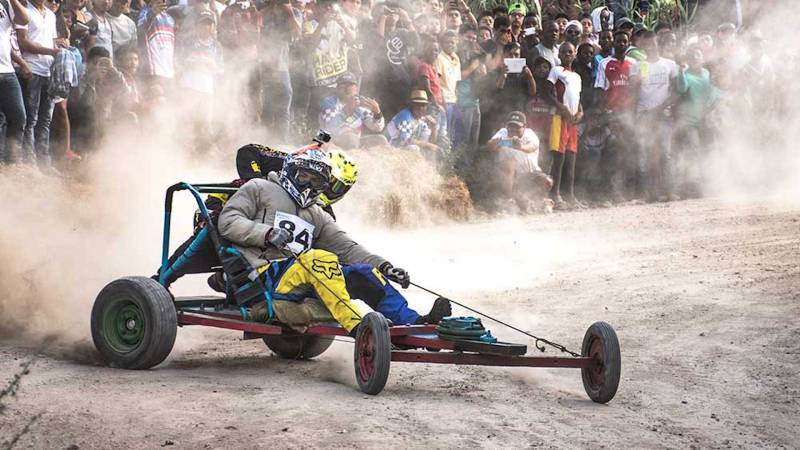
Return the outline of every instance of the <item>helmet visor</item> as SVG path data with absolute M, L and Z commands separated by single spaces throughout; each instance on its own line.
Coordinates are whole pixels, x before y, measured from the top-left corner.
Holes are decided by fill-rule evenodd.
M 339 200 L 347 193 L 352 186 L 345 183 L 339 180 L 335 180 L 325 192 L 326 196 L 332 203 Z
M 298 186 L 306 186 L 318 191 L 322 191 L 329 187 L 329 181 L 319 173 L 305 168 L 298 168 L 295 178 Z

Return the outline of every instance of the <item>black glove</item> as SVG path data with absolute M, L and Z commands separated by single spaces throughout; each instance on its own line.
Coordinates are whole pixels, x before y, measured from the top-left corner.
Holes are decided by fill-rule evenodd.
M 278 248 L 278 249 L 282 249 L 289 243 L 293 241 L 293 236 L 288 230 L 281 228 L 271 228 L 266 235 L 265 241 L 265 245 L 270 244 Z
M 379 270 L 388 280 L 393 281 L 401 285 L 404 289 L 409 287 L 410 281 L 410 275 L 403 269 L 394 267 L 390 262 L 384 262 L 379 268 Z

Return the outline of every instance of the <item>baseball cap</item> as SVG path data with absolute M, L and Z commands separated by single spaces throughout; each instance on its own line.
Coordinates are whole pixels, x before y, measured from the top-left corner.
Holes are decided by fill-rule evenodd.
M 357 78 L 356 77 L 353 73 L 349 72 L 344 72 L 337 80 L 337 85 L 346 84 L 358 84 Z
M 513 111 L 508 115 L 507 124 L 510 125 L 515 125 L 520 127 L 524 127 L 526 122 L 526 117 L 524 113 L 519 111 Z
M 517 11 L 522 12 L 523 16 L 527 14 L 528 10 L 527 6 L 523 3 L 519 2 L 515 2 L 515 3 L 510 4 L 508 8 L 508 15 L 510 16 L 513 12 Z
M 633 22 L 628 18 L 626 17 L 622 17 L 615 21 L 615 30 L 621 29 L 624 26 L 628 26 L 633 27 L 635 26 Z

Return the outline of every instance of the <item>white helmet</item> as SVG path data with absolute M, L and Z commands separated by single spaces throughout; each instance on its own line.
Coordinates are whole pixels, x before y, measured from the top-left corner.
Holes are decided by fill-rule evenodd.
M 280 184 L 301 208 L 306 208 L 316 203 L 322 192 L 329 187 L 332 169 L 327 153 L 318 149 L 308 149 L 299 153 L 288 155 L 285 160 L 283 167 L 279 175 Z

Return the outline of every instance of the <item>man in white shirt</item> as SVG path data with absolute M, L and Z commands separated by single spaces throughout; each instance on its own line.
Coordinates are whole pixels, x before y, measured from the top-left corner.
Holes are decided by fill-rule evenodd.
M 92 0 L 93 11 L 89 15 L 90 19 L 89 26 L 96 30 L 95 40 L 95 46 L 99 46 L 107 49 L 111 54 L 113 60 L 114 40 L 114 31 L 111 22 L 107 13 L 111 5 L 111 0 Z
M 671 174 L 671 146 L 673 131 L 673 121 L 669 110 L 676 98 L 674 94 L 676 80 L 678 73 L 678 66 L 674 61 L 660 57 L 656 35 L 651 31 L 643 31 L 638 38 L 639 47 L 647 54 L 647 60 L 639 63 L 640 86 L 637 104 L 637 115 L 639 125 L 637 129 L 639 158 L 638 163 L 639 177 L 642 182 L 645 193 L 649 200 L 678 200 L 672 191 Z
M 5 139 L 0 135 L 0 165 L 7 162 L 14 162 L 18 154 L 17 150 L 23 135 L 25 124 L 25 112 L 22 91 L 12 63 L 11 34 L 14 26 L 26 26 L 29 20 L 26 7 L 21 4 L 19 0 L 0 0 L 0 134 L 5 130 L 6 134 Z
M 23 158 L 30 163 L 36 162 L 43 168 L 52 169 L 49 147 L 50 124 L 54 106 L 53 98 L 48 93 L 50 69 L 59 48 L 68 48 L 69 40 L 57 37 L 55 14 L 44 5 L 44 0 L 29 0 L 27 7 L 29 21 L 26 26 L 17 27 L 17 37 L 22 57 L 30 67 L 32 74 L 30 79 L 22 81 L 23 93 L 27 118 L 23 138 Z
M 137 27 L 135 22 L 127 15 L 130 11 L 130 0 L 113 0 L 112 4 L 105 17 L 109 24 L 112 32 L 112 47 L 115 52 L 121 48 L 126 47 L 135 48 L 137 45 Z
M 539 141 L 533 130 L 524 126 L 527 122 L 525 114 L 519 111 L 513 111 L 508 116 L 506 127 L 499 129 L 489 141 L 487 145 L 490 151 L 496 152 L 499 169 L 497 175 L 501 193 L 504 198 L 514 202 L 523 210 L 527 210 L 531 201 L 539 204 L 552 185 L 552 179 L 543 173 L 538 165 Z

